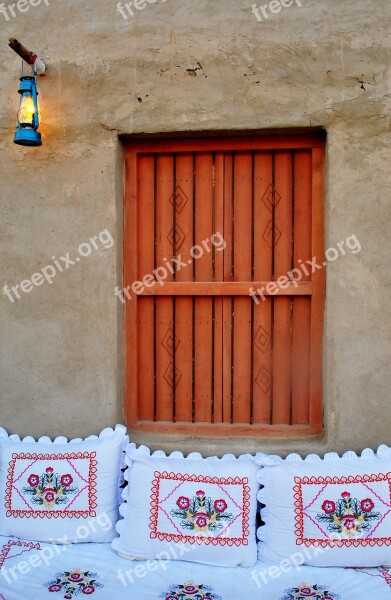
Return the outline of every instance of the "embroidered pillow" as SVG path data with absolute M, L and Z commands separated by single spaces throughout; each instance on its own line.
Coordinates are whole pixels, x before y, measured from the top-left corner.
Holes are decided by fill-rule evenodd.
M 232 454 L 219 459 L 215 457 L 204 459 L 197 453 L 192 453 L 185 459 L 180 452 L 174 452 L 168 457 L 162 452 L 155 452 L 152 456 L 146 447 L 137 448 L 131 443 L 126 454 L 127 469 L 125 476 L 129 483 L 123 494 L 125 501 L 119 511 L 124 518 L 116 525 L 121 537 L 114 541 L 112 546 L 120 555 L 130 559 L 167 558 L 177 558 L 181 560 L 225 566 L 250 566 L 255 564 L 257 557 L 255 524 L 256 520 L 258 483 L 257 478 L 258 467 L 254 458 L 248 455 L 236 459 Z
M 323 460 L 313 454 L 303 460 L 297 455 L 290 455 L 284 460 L 278 457 L 257 455 L 258 460 L 265 466 L 260 473 L 260 481 L 263 486 L 258 495 L 258 499 L 265 507 L 261 509 L 261 516 L 265 524 L 258 529 L 259 545 L 259 559 L 266 561 L 280 562 L 282 558 L 302 554 L 301 563 L 318 566 L 373 567 L 391 564 L 391 449 L 382 445 L 376 455 L 369 449 L 364 450 L 360 458 L 353 452 L 348 452 L 341 458 L 335 453 L 326 454 Z
M 32 438 L 25 438 L 22 442 L 18 436 L 8 436 L 4 430 L 0 429 L 0 535 L 17 537 L 30 540 L 64 543 L 85 542 L 111 542 L 115 535 L 115 524 L 118 519 L 119 487 L 123 480 L 121 468 L 124 464 L 125 449 L 128 442 L 125 426 L 117 425 L 115 429 L 107 428 L 98 436 L 90 436 L 84 440 L 74 439 L 68 443 L 66 438 L 56 438 L 53 443 L 49 438 L 43 437 L 37 442 Z

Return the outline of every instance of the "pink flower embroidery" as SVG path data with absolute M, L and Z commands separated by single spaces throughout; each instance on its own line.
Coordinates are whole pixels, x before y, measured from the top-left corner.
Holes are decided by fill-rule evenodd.
M 333 501 L 329 500 L 325 500 L 323 504 L 322 505 L 322 509 L 325 513 L 329 514 L 334 512 L 336 507 L 335 503 Z
M 48 588 L 49 592 L 56 592 L 61 591 L 61 586 L 56 584 L 52 585 Z
M 51 491 L 47 491 L 43 493 L 44 499 L 45 497 L 46 502 L 50 503 L 54 501 L 55 499 L 55 494 Z
M 39 476 L 34 474 L 32 474 L 28 479 L 28 484 L 32 487 L 34 487 L 38 485 L 39 483 Z
M 75 572 L 70 574 L 69 579 L 73 582 L 79 582 L 83 580 L 83 578 L 80 572 Z
M 61 484 L 62 485 L 66 487 L 71 485 L 73 482 L 73 478 L 70 474 L 66 474 L 62 476 L 60 480 Z
M 47 468 L 46 469 L 46 473 L 50 474 L 53 473 L 53 468 L 49 467 Z
M 227 508 L 227 504 L 225 500 L 223 499 L 219 499 L 214 502 L 214 509 L 219 512 L 224 512 Z
M 205 496 L 205 492 L 202 490 L 198 490 L 196 493 L 197 496 L 200 497 L 201 497 Z
M 304 587 L 300 589 L 300 594 L 303 596 L 314 596 L 315 594 L 311 589 L 307 587 Z
M 374 504 L 372 500 L 368 498 L 367 499 L 363 499 L 361 502 L 361 507 L 362 511 L 366 512 L 370 512 L 374 507 Z
M 203 516 L 199 516 L 195 518 L 195 522 L 198 527 L 201 528 L 206 527 L 208 523 L 208 521 L 207 517 Z
M 351 530 L 355 529 L 355 518 L 352 516 L 342 516 L 341 519 L 346 530 Z
M 88 585 L 83 588 L 82 593 L 87 595 L 91 594 L 95 592 L 95 588 L 93 586 L 89 585 Z
M 164 593 L 160 594 L 159 598 L 166 600 L 190 600 L 190 598 L 196 600 L 222 600 L 221 596 L 215 594 L 213 589 L 209 585 L 201 584 L 197 585 L 191 581 L 189 581 L 181 585 L 173 585 Z
M 350 498 L 350 493 L 345 491 L 345 493 L 344 491 L 341 495 L 342 498 L 346 499 Z
M 185 510 L 190 506 L 190 502 L 189 498 L 182 496 L 180 497 L 179 497 L 176 503 L 179 508 L 183 510 Z

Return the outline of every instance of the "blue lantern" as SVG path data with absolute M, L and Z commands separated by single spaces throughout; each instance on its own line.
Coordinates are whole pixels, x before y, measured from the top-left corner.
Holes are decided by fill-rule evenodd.
M 39 124 L 38 97 L 36 76 L 34 71 L 34 76 L 24 76 L 20 77 L 20 85 L 19 89 L 20 99 L 20 105 L 18 115 L 18 123 L 13 143 L 24 146 L 42 146 L 41 134 L 38 132 Z

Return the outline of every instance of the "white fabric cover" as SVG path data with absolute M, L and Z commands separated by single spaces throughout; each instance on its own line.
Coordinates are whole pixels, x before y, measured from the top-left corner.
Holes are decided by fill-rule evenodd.
M 119 510 L 124 519 L 116 526 L 121 538 L 113 541 L 113 547 L 118 553 L 131 559 L 142 559 L 153 558 L 159 555 L 171 557 L 170 552 L 177 546 L 183 546 L 189 551 L 183 555 L 182 560 L 226 566 L 253 565 L 257 560 L 256 531 L 257 492 L 260 488 L 256 477 L 259 468 L 251 454 L 238 458 L 228 454 L 221 459 L 214 457 L 203 459 L 199 453 L 192 453 L 186 458 L 179 452 L 174 452 L 168 457 L 162 452 L 155 452 L 152 456 L 145 446 L 138 448 L 130 443 L 126 455 L 127 470 L 125 476 L 129 483 L 123 494 L 125 501 Z
M 117 425 L 115 429 L 105 428 L 99 436 L 91 436 L 85 439 L 75 439 L 68 442 L 66 438 L 40 438 L 38 442 L 29 437 L 22 440 L 17 436 L 9 436 L 0 428 L 0 497 L 6 499 L 0 503 L 0 534 L 41 541 L 55 541 L 59 543 L 80 542 L 110 542 L 115 536 L 115 524 L 118 519 L 119 487 L 123 479 L 121 468 L 124 464 L 124 453 L 128 440 L 124 425 Z
M 96 600 L 202 600 L 308 600 L 389 600 L 391 596 L 391 573 L 385 569 L 356 570 L 332 568 L 326 569 L 291 564 L 287 566 L 258 562 L 251 568 L 236 567 L 232 568 L 220 567 L 170 560 L 130 562 L 117 556 L 108 544 L 84 544 L 60 546 L 0 538 L 0 600 L 61 600 L 68 596 L 69 600 L 79 600 L 90 597 Z M 55 584 L 59 578 L 61 583 Z
M 284 460 L 276 456 L 256 455 L 264 467 L 259 473 L 259 481 L 262 486 L 257 499 L 266 506 L 261 508 L 261 517 L 265 524 L 258 529 L 259 545 L 259 559 L 275 562 L 298 553 L 302 554 L 304 562 L 308 565 L 350 567 L 372 567 L 391 564 L 391 449 L 380 445 L 377 454 L 367 448 L 359 458 L 354 452 L 348 452 L 341 458 L 335 453 L 326 454 L 323 460 L 316 455 L 310 455 L 304 460 L 294 453 Z

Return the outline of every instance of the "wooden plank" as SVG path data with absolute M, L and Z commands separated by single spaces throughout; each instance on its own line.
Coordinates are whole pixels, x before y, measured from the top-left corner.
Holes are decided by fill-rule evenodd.
M 289 424 L 291 419 L 291 298 L 274 298 L 273 348 L 273 385 L 272 424 Z M 275 279 L 288 273 L 292 266 L 292 156 L 290 152 L 278 152 L 275 156 L 275 197 L 273 242 L 274 248 L 274 273 Z
M 182 435 L 188 437 L 224 437 L 229 440 L 240 436 L 258 439 L 260 436 L 281 438 L 285 440 L 287 438 L 300 438 L 313 436 L 315 440 L 318 440 L 319 429 L 311 426 L 289 425 L 272 425 L 228 424 L 224 423 L 218 424 L 206 422 L 192 423 L 177 423 L 165 422 L 153 423 L 140 421 L 134 431 L 138 432 L 153 433 L 157 435 Z
M 138 419 L 154 421 L 154 383 L 155 379 L 154 364 L 154 299 L 148 297 L 137 299 L 132 292 L 132 298 L 129 302 L 138 303 L 138 327 L 137 331 L 139 363 L 138 374 Z M 142 246 L 137 254 L 138 260 L 138 275 L 136 279 L 141 280 L 154 269 L 154 156 L 141 156 L 138 161 L 137 175 L 138 203 L 137 238 Z
M 195 386 L 195 421 L 210 422 L 212 417 L 213 389 L 213 367 L 212 363 L 213 347 L 213 328 L 212 299 L 206 296 L 195 298 L 194 330 L 195 342 L 194 368 Z M 202 242 L 212 236 L 212 209 L 213 187 L 212 153 L 199 153 L 196 157 L 195 212 L 196 217 L 195 228 L 195 245 L 202 247 Z M 211 282 L 213 277 L 213 270 L 212 253 L 205 251 L 203 256 L 194 260 L 195 272 L 195 280 L 199 282 Z
M 293 301 L 292 346 L 292 424 L 309 424 L 311 352 L 311 298 L 303 298 L 295 297 Z M 311 281 L 310 268 L 305 261 L 311 259 L 312 242 L 312 159 L 311 152 L 304 151 L 295 153 L 294 186 L 294 267 L 299 269 L 302 274 L 303 281 Z
M 217 151 L 224 152 L 274 150 L 278 150 L 319 148 L 323 147 L 324 141 L 324 136 L 316 134 L 314 135 L 286 135 L 231 137 L 212 137 L 160 139 L 137 139 L 129 144 L 126 151 L 130 152 L 132 147 L 136 147 L 138 152 L 143 153 L 166 153 L 171 154 L 173 151 L 178 152 L 203 152 L 208 151 L 212 152 Z
M 192 298 L 177 296 L 175 300 L 175 333 L 178 340 L 178 349 L 175 355 L 175 364 L 178 380 L 175 391 L 175 420 L 192 422 L 192 392 L 193 388 L 192 373 L 193 358 L 192 353 L 192 330 L 193 308 Z M 187 264 L 191 258 L 190 251 L 193 244 L 193 154 L 181 154 L 176 157 L 176 196 L 175 200 L 176 222 L 180 236 L 178 240 L 177 258 Z M 190 265 L 186 268 L 180 268 L 175 275 L 176 282 L 193 282 L 193 272 Z M 194 284 L 190 283 L 190 287 Z
M 173 324 L 173 297 L 159 297 L 156 301 L 156 414 L 156 421 L 173 421 L 175 384 L 176 382 L 175 363 L 176 342 Z M 174 231 L 173 207 L 170 200 L 174 190 L 174 164 L 172 156 L 159 156 L 157 160 L 156 171 L 156 261 L 155 268 L 163 267 L 166 260 L 171 260 L 174 254 L 173 249 L 176 238 Z M 171 281 L 174 276 L 167 270 L 167 281 Z
M 285 284 L 283 288 L 278 286 L 272 281 L 260 281 L 222 282 L 172 282 L 166 281 L 164 285 L 156 284 L 141 291 L 139 295 L 146 296 L 165 296 L 180 295 L 201 296 L 205 295 L 224 296 L 245 296 L 249 297 L 251 288 L 255 288 L 256 294 L 259 300 L 263 300 L 262 295 L 265 297 L 271 295 L 292 296 L 311 295 L 312 291 L 312 282 L 302 282 Z M 273 284 L 273 286 L 268 292 L 267 286 Z
M 137 153 L 128 153 L 126 163 L 126 184 L 124 202 L 124 287 L 131 285 L 137 278 L 137 229 L 135 225 L 137 221 Z M 125 411 L 129 423 L 134 424 L 138 422 L 138 347 L 137 338 L 138 332 L 137 301 L 132 302 L 128 301 L 125 305 L 125 400 Z
M 232 410 L 233 398 L 232 366 L 233 354 L 233 298 L 224 296 L 222 300 L 223 353 L 222 408 L 222 418 L 224 423 L 231 423 L 233 416 Z M 224 285 L 220 286 L 222 290 L 228 290 L 228 286 L 232 285 L 233 273 L 233 236 L 234 230 L 233 207 L 233 156 L 231 152 L 224 155 L 224 162 L 223 166 L 224 172 L 223 206 L 224 232 L 224 239 L 226 243 L 223 260 L 223 273 Z M 213 289 L 218 285 L 214 284 Z
M 259 285 L 259 281 L 270 281 L 272 277 L 272 247 L 270 229 L 272 215 L 271 211 L 273 198 L 273 177 L 272 173 L 273 161 L 271 153 L 256 153 L 254 159 L 254 281 L 253 285 L 255 290 L 265 287 Z M 264 300 L 260 298 L 254 304 L 253 318 L 254 322 L 253 327 L 253 424 L 269 424 L 271 420 L 271 395 L 272 391 L 271 344 L 272 339 L 271 316 L 271 298 Z
M 213 384 L 214 388 L 213 401 L 213 423 L 219 423 L 223 422 L 223 358 L 224 354 L 223 335 L 223 297 L 214 297 L 214 343 L 213 366 Z M 215 156 L 214 169 L 215 167 L 215 180 L 213 200 L 213 225 L 214 233 L 218 233 L 224 238 L 224 153 L 217 153 Z M 218 282 L 224 282 L 224 248 L 214 249 L 214 280 Z
M 250 280 L 252 275 L 252 153 L 235 154 L 234 173 L 234 220 L 235 224 L 234 235 L 234 281 Z M 233 391 L 233 423 L 250 423 L 251 393 L 251 346 L 252 342 L 251 315 L 251 298 L 235 297 L 234 302 Z
M 321 432 L 323 425 L 322 377 L 323 332 L 324 326 L 325 268 L 312 274 L 312 278 L 314 289 L 311 304 L 311 374 L 310 397 L 310 425 Z M 324 187 L 324 148 L 313 149 L 312 156 L 312 253 L 320 262 L 323 258 L 324 254 L 324 209 L 323 205 Z

